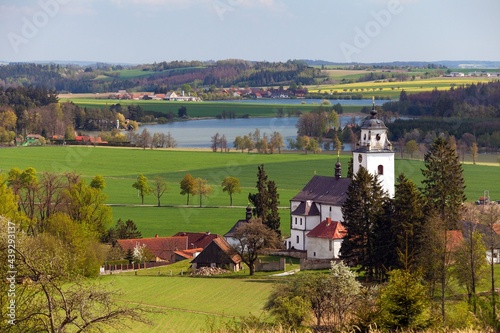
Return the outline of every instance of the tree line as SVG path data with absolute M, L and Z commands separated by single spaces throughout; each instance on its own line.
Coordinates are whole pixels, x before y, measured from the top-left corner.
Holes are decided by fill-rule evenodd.
M 12 87 L 32 85 L 62 92 L 81 93 L 101 93 L 125 89 L 139 91 L 155 91 L 159 86 L 167 90 L 175 90 L 185 84 L 190 84 L 194 87 L 209 86 L 237 86 L 241 87 L 250 86 L 263 86 L 299 84 L 314 84 L 317 78 L 323 77 L 320 69 L 309 66 L 304 62 L 296 60 L 290 60 L 286 62 L 250 62 L 242 60 L 225 60 L 215 62 L 211 61 L 205 62 L 195 61 L 189 62 L 175 61 L 124 67 L 99 64 L 88 66 L 50 64 L 46 65 L 29 63 L 11 63 L 0 67 L 0 86 Z M 126 69 L 134 69 L 152 73 L 152 75 L 127 78 L 120 76 L 120 71 Z M 108 80 L 95 80 L 99 76 L 106 76 Z

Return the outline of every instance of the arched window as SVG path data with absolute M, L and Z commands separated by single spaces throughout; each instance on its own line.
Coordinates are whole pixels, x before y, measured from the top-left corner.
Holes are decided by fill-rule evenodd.
M 383 165 L 379 165 L 378 168 L 378 175 L 382 175 L 384 174 Z

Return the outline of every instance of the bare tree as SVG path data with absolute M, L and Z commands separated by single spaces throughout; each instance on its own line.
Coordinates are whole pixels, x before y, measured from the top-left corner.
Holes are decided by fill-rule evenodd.
M 161 203 L 160 201 L 162 196 L 166 192 L 167 188 L 167 184 L 165 180 L 161 177 L 159 176 L 155 176 L 153 180 L 153 184 L 152 191 L 157 199 L 157 206 L 160 207 Z

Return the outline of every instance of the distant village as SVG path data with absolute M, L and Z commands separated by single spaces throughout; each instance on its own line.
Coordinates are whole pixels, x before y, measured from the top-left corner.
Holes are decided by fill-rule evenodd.
M 259 88 L 227 88 L 220 91 L 223 93 L 233 97 L 235 99 L 245 98 L 254 99 L 266 98 L 275 99 L 283 99 L 296 98 L 301 99 L 305 98 L 308 92 L 307 89 L 293 89 L 271 88 L 267 89 Z M 173 91 L 164 94 L 158 93 L 130 93 L 125 90 L 119 90 L 117 93 L 106 96 L 111 99 L 130 100 L 155 100 L 176 101 L 197 102 L 201 101 L 201 98 L 193 96 L 189 93 L 187 94 L 183 91 L 179 94 Z

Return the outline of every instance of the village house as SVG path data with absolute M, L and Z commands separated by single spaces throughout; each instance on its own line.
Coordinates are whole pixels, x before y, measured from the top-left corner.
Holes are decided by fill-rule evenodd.
M 156 262 L 165 262 L 172 263 L 176 262 L 177 255 L 176 252 L 179 251 L 188 250 L 188 236 L 164 237 L 160 237 L 156 236 L 152 238 L 126 239 L 121 239 L 117 240 L 118 244 L 125 253 L 132 251 L 132 253 L 136 247 L 146 247 L 154 256 Z

